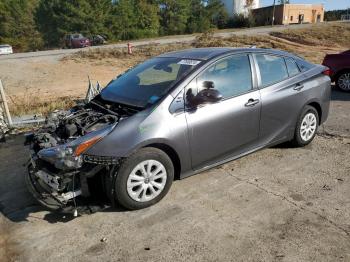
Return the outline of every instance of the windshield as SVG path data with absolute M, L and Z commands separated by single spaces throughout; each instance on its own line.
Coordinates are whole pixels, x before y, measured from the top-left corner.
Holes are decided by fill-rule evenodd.
M 166 58 L 156 57 L 158 58 L 150 59 L 143 63 L 128 71 L 107 85 L 107 86 L 101 93 L 102 99 L 143 108 L 155 103 L 169 92 L 177 80 L 178 80 L 183 76 L 187 74 L 197 65 L 202 61 L 196 60 L 192 60 L 177 58 Z
M 72 36 L 74 37 L 72 38 L 77 39 L 82 38 L 84 37 L 80 34 L 76 34 Z

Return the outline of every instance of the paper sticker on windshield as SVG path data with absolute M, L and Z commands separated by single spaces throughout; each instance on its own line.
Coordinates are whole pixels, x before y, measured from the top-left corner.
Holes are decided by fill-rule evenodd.
M 177 63 L 177 64 L 184 65 L 188 65 L 193 66 L 197 65 L 202 61 L 187 59 L 182 59 L 182 60 Z

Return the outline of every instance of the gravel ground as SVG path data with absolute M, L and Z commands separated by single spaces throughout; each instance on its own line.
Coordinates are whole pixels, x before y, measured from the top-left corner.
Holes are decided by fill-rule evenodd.
M 332 110 L 329 119 L 312 144 L 304 148 L 290 148 L 283 146 L 266 149 L 200 174 L 180 181 L 175 181 L 167 197 L 156 206 L 140 211 L 107 210 L 74 218 L 50 213 L 40 208 L 31 197 L 24 186 L 23 175 L 27 158 L 27 150 L 22 146 L 23 137 L 15 137 L 0 146 L 1 163 L 0 168 L 0 253 L 1 261 L 181 261 L 350 261 L 350 164 L 348 160 L 350 156 L 350 94 L 333 92 Z

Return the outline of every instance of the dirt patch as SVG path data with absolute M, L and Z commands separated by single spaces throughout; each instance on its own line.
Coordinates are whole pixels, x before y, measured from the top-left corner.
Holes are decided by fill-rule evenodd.
M 19 253 L 16 248 L 15 246 L 10 239 L 12 226 L 0 215 L 0 257 L 2 262 L 8 262 L 17 261 L 17 258 Z

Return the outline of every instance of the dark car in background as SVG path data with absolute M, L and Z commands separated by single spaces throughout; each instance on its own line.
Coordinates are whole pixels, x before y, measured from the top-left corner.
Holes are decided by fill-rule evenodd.
M 104 35 L 103 35 L 97 34 L 99 35 L 94 35 L 90 37 L 90 40 L 93 46 L 102 45 L 104 45 L 108 43 L 107 41 L 107 37 Z
M 65 38 L 65 47 L 68 48 L 82 48 L 91 46 L 91 40 L 90 42 L 89 38 L 85 37 L 81 34 L 67 34 Z
M 47 207 L 54 209 L 65 208 L 77 204 L 76 196 L 87 198 L 102 192 L 113 203 L 118 203 L 128 209 L 141 209 L 155 204 L 167 194 L 174 178 L 184 178 L 267 147 L 291 140 L 296 146 L 305 146 L 314 139 L 319 125 L 327 120 L 330 105 L 331 83 L 326 67 L 309 63 L 302 59 L 287 52 L 267 49 L 202 48 L 167 53 L 146 61 L 113 80 L 89 103 L 77 106 L 68 111 L 54 112 L 42 129 L 27 137 L 31 150 L 30 162 L 26 179 L 29 188 L 38 201 Z
M 330 74 L 332 81 L 334 81 L 339 89 L 344 90 L 342 91 L 350 92 L 350 50 L 337 54 L 327 54 L 324 59 L 323 64 L 323 65 L 327 66 L 330 70 Z

